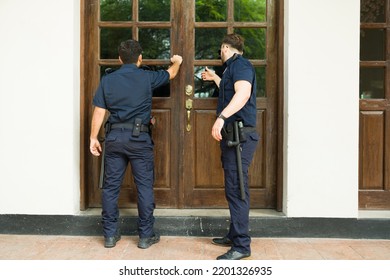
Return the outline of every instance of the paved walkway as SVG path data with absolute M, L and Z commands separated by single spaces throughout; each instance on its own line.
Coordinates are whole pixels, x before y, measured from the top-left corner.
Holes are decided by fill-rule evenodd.
M 109 249 L 103 248 L 103 238 L 99 236 L 59 236 L 37 235 L 6 235 L 0 235 L 0 260 L 214 260 L 217 256 L 226 252 L 228 248 L 212 245 L 209 237 L 188 237 L 162 236 L 160 242 L 145 250 L 137 248 L 138 237 L 132 236 L 123 236 L 114 248 Z M 248 260 L 390 260 L 390 240 L 353 239 L 283 238 L 252 238 L 252 255 Z

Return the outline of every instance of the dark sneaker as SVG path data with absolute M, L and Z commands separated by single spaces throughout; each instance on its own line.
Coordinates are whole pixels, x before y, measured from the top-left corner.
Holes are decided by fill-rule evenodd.
M 159 242 L 160 240 L 160 236 L 156 234 L 154 236 L 146 238 L 140 238 L 139 242 L 138 243 L 138 248 L 145 249 L 149 248 L 152 245 Z
M 222 255 L 217 257 L 217 260 L 239 260 L 245 258 L 250 257 L 250 253 L 241 253 L 232 249 L 226 253 Z
M 121 238 L 120 234 L 112 237 L 105 237 L 104 247 L 107 248 L 112 248 L 116 246 L 116 242 L 120 240 Z
M 216 245 L 227 247 L 231 247 L 233 245 L 232 241 L 228 238 L 227 237 L 223 237 L 221 238 L 213 238 L 212 241 L 213 244 Z

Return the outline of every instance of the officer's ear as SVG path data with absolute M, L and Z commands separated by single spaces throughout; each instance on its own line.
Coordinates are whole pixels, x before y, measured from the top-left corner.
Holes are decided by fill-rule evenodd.
M 138 60 L 136 64 L 139 68 L 142 63 L 142 54 L 140 54 L 138 58 Z
M 120 56 L 118 56 L 118 58 L 121 64 L 123 64 L 123 61 L 122 61 Z

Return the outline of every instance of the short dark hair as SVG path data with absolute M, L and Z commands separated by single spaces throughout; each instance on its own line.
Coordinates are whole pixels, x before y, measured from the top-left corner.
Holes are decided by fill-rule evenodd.
M 137 62 L 139 56 L 142 52 L 142 50 L 141 46 L 138 41 L 130 39 L 125 41 L 124 41 L 119 45 L 118 50 L 119 55 L 121 59 L 124 64 L 132 64 Z
M 243 52 L 244 48 L 244 39 L 242 36 L 232 33 L 234 34 L 227 34 L 223 39 L 222 44 L 225 44 L 230 46 L 238 50 L 239 52 Z

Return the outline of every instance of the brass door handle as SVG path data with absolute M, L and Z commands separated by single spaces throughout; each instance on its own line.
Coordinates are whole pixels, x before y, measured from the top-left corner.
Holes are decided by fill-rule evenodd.
M 187 121 L 186 129 L 188 133 L 189 131 L 190 133 L 191 129 L 190 119 L 191 113 L 193 100 L 191 99 L 187 99 L 186 102 Z
M 191 130 L 190 117 L 191 111 L 189 110 L 187 110 L 187 123 L 186 128 L 187 132 L 190 132 Z

